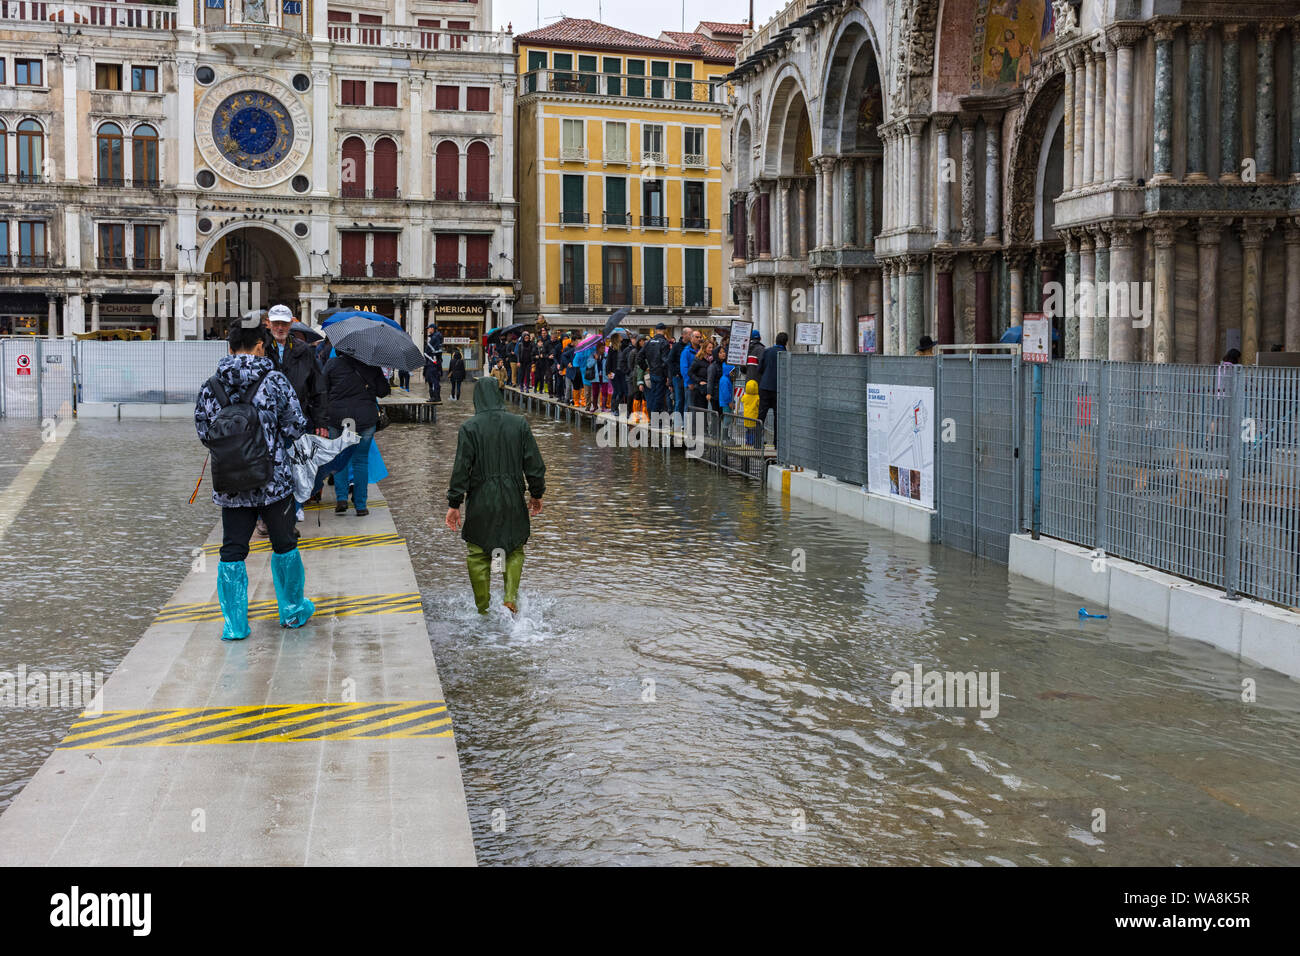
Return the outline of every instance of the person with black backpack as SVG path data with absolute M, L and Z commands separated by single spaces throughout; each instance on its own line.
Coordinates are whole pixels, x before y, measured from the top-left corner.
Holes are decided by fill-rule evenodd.
M 216 372 L 199 390 L 194 414 L 197 435 L 209 451 L 214 503 L 222 508 L 223 542 L 220 549 L 217 590 L 224 621 L 222 641 L 244 640 L 251 633 L 247 616 L 248 584 L 245 562 L 258 516 L 266 522 L 273 551 L 271 565 L 281 627 L 300 628 L 314 613 L 314 604 L 304 596 L 305 570 L 297 547 L 296 506 L 288 449 L 309 427 L 290 381 L 266 358 L 263 329 L 235 324 L 228 337 L 231 354 L 221 359 Z

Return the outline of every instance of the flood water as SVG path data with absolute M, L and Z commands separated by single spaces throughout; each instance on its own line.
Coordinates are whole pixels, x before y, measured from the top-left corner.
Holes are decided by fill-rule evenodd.
M 1300 856 L 1300 684 L 1122 616 L 1079 622 L 1077 601 L 957 552 L 904 539 L 779 495 L 659 449 L 599 449 L 590 430 L 530 415 L 548 469 L 546 503 L 527 548 L 520 616 L 474 613 L 460 539 L 442 527 L 457 424 L 469 413 L 469 398 L 443 405 L 436 425 L 393 425 L 379 439 L 392 476 L 380 486 L 415 562 L 433 648 L 452 715 L 480 863 L 1111 865 L 1295 864 Z M 203 456 L 188 422 L 80 422 L 0 546 L 0 668 L 105 669 L 118 663 L 189 570 L 189 553 L 216 521 L 211 505 L 186 505 Z M 70 711 L 0 711 L 0 808 L 29 780 L 76 715 Z M 981 718 L 976 708 L 895 708 L 891 676 L 923 670 L 998 672 L 998 714 Z M 0 488 L 35 446 L 23 444 L 23 424 L 0 421 Z M 1256 681 L 1257 703 L 1240 700 L 1245 678 Z

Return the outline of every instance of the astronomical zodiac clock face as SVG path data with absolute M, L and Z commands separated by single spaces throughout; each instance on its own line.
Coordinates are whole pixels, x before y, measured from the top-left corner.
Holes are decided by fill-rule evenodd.
M 236 76 L 218 83 L 209 89 L 200 103 L 195 122 L 196 136 L 200 153 L 217 174 L 235 183 L 249 187 L 267 187 L 283 182 L 298 170 L 307 157 L 311 141 L 310 124 L 307 113 L 295 93 L 286 86 L 268 77 Z

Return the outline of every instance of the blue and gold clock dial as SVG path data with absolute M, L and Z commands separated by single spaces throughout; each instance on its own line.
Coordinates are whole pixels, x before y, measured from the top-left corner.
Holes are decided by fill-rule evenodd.
M 288 155 L 294 139 L 294 127 L 287 108 L 275 97 L 260 91 L 242 91 L 227 97 L 216 109 L 212 123 L 213 139 L 221 154 L 234 165 L 247 170 L 265 170 L 276 166 Z

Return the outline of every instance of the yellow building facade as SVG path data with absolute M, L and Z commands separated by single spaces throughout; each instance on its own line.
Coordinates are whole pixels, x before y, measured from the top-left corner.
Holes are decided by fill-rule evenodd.
M 734 65 L 734 48 L 701 34 L 666 34 L 655 40 L 587 21 L 568 20 L 515 38 L 520 76 L 516 134 L 520 213 L 518 273 L 523 285 L 514 313 L 517 322 L 543 318 L 554 328 L 598 328 L 612 311 L 627 306 L 629 328 L 648 328 L 661 321 L 668 325 L 708 325 L 710 317 L 734 313 L 729 288 L 723 169 L 729 159 L 730 109 L 723 77 Z

